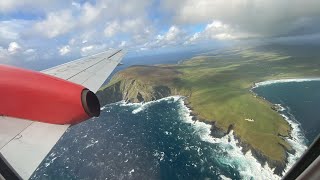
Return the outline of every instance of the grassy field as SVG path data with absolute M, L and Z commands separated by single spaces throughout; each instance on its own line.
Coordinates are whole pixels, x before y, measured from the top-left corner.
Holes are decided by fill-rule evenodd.
M 289 144 L 278 135 L 288 136 L 290 132 L 290 126 L 277 112 L 271 109 L 272 105 L 268 102 L 250 92 L 252 85 L 256 82 L 267 80 L 287 78 L 312 77 L 320 77 L 320 60 L 316 55 L 292 56 L 289 50 L 284 51 L 265 49 L 239 49 L 241 48 L 217 53 L 211 53 L 203 54 L 185 61 L 181 64 L 175 65 L 145 66 L 137 66 L 131 67 L 121 72 L 110 82 L 109 86 L 119 81 L 123 78 L 138 80 L 152 86 L 159 85 L 174 87 L 178 91 L 174 94 L 180 94 L 188 96 L 188 100 L 194 111 L 199 117 L 208 121 L 215 121 L 218 127 L 227 130 L 230 125 L 234 125 L 234 132 L 240 139 L 273 161 L 284 162 L 286 157 L 285 150 L 291 148 Z M 245 119 L 253 119 L 253 122 Z

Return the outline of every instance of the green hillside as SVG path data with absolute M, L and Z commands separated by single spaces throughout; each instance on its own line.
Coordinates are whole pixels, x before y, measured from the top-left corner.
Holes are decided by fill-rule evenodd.
M 122 71 L 115 75 L 109 84 L 100 90 L 99 95 L 103 102 L 106 103 L 123 99 L 134 102 L 143 101 L 148 101 L 172 95 L 182 95 L 188 97 L 188 101 L 193 111 L 199 119 L 206 121 L 215 121 L 217 127 L 226 131 L 231 124 L 234 129 L 235 135 L 240 138 L 242 143 L 246 144 L 255 152 L 266 158 L 273 167 L 285 165 L 286 157 L 286 151 L 291 150 L 290 145 L 284 140 L 282 136 L 289 136 L 290 132 L 290 125 L 276 111 L 272 109 L 272 104 L 261 98 L 255 96 L 250 90 L 254 83 L 267 80 L 275 79 L 288 78 L 311 77 L 320 76 L 320 60 L 312 56 L 302 59 L 290 56 L 290 54 L 252 49 L 244 49 L 240 50 L 232 50 L 217 54 L 211 53 L 203 54 L 185 61 L 181 64 L 175 65 L 143 66 L 134 66 Z

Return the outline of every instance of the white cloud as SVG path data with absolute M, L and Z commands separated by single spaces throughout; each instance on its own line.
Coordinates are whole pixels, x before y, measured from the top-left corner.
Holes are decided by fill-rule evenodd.
M 75 20 L 72 16 L 72 15 L 71 11 L 65 10 L 62 11 L 54 12 L 48 14 L 46 19 L 35 24 L 34 27 L 36 31 L 48 37 L 48 38 L 52 38 L 62 34 L 64 34 L 68 32 L 75 26 L 74 21 Z
M 0 24 L 0 34 L 1 38 L 12 39 L 18 39 L 19 37 L 19 33 L 18 35 L 17 28 L 19 28 L 16 24 L 9 21 L 1 21 Z
M 184 44 L 194 44 L 200 41 L 209 40 L 223 40 L 242 39 L 247 38 L 258 37 L 258 35 L 256 34 L 252 34 L 244 33 L 234 29 L 230 26 L 220 21 L 214 21 L 208 24 L 207 24 L 205 28 L 201 31 L 195 33 L 188 38 Z
M 148 10 L 152 2 L 148 0 L 121 0 L 117 1 L 109 0 L 98 0 L 94 2 L 63 1 L 59 0 L 55 2 L 48 2 L 51 0 L 43 0 L 41 3 L 40 0 L 27 0 L 23 1 L 15 0 L 8 2 L 0 2 L 1 7 L 0 8 L 0 13 L 8 14 L 9 18 L 11 12 L 22 12 L 40 16 L 31 20 L 15 20 L 11 19 L 7 25 L 2 21 L 0 21 L 0 46 L 5 47 L 13 41 L 28 45 L 25 47 L 38 49 L 39 57 L 47 51 L 51 49 L 51 53 L 47 53 L 46 57 L 50 55 L 55 56 L 58 54 L 63 55 L 71 53 L 67 51 L 72 48 L 72 54 L 84 54 L 90 52 L 89 46 L 93 45 L 92 50 L 104 47 L 119 47 L 131 48 L 138 44 L 143 44 L 151 39 L 154 33 L 153 23 L 148 16 Z M 69 47 L 62 47 L 61 44 L 69 45 Z
M 68 54 L 71 50 L 69 45 L 67 45 L 62 47 L 59 49 L 60 56 L 61 54 L 62 56 Z
M 96 38 L 97 38 L 101 39 L 101 37 L 100 33 L 95 30 L 88 30 L 88 31 L 81 33 L 82 34 L 78 37 L 80 38 L 79 41 L 81 41 L 82 44 L 86 43 L 90 41 L 92 41 Z M 99 37 L 100 35 L 100 38 Z
M 107 50 L 107 45 L 105 44 L 94 44 L 86 46 L 85 46 L 81 48 L 81 55 L 84 56 L 92 55 L 93 54 Z
M 19 57 L 17 56 L 23 54 L 26 58 L 19 59 L 26 60 L 28 55 L 33 54 L 35 58 L 50 59 L 59 55 L 80 55 L 85 55 L 112 47 L 131 48 L 140 43 L 144 43 L 151 39 L 154 32 L 153 23 L 148 17 L 149 9 L 152 2 L 148 0 L 121 0 L 117 1 L 109 0 L 100 0 L 87 2 L 79 1 L 26 0 L 22 1 L 18 0 L 12 0 L 10 1 L 0 1 L 0 13 L 6 16 L 7 21 L 0 21 L 0 44 L 2 55 Z M 24 14 L 31 15 L 32 19 L 24 20 L 9 18 L 17 12 Z M 24 48 L 20 50 L 11 48 L 11 52 L 16 54 L 9 54 L 8 47 L 9 42 L 17 42 L 20 47 Z M 109 22 L 110 27 L 106 26 L 106 22 Z M 33 52 L 31 49 L 38 49 Z M 19 18 L 23 16 L 14 16 Z
M 177 26 L 173 25 L 174 26 L 171 26 L 165 34 L 161 35 L 160 34 L 156 36 L 156 38 L 159 44 L 161 42 L 163 43 L 167 43 L 171 44 L 176 42 L 178 38 L 179 40 L 180 36 L 181 38 L 182 32 Z
M 8 58 L 8 53 L 7 49 L 4 48 L 0 46 L 0 62 L 3 63 L 9 60 L 8 59 L 7 56 Z
M 48 0 L 3 0 L 1 1 L 0 2 L 0 12 L 4 12 L 6 13 L 8 12 L 21 11 L 19 12 L 24 11 L 32 12 L 39 11 L 45 11 L 55 9 L 66 5 L 67 3 L 63 0 L 54 0 L 56 1 Z
M 20 5 L 24 3 L 21 1 L 17 1 L 11 0 L 13 1 L 0 1 L 0 9 L 1 11 L 5 11 L 6 12 L 11 10 L 18 6 L 22 6 Z
M 172 41 L 176 40 L 176 39 L 179 35 L 181 32 L 181 30 L 175 26 L 171 26 L 168 31 L 164 37 L 165 40 L 168 41 Z
M 24 51 L 22 55 L 26 62 L 27 61 L 31 61 L 38 60 L 39 57 L 37 52 L 36 50 L 31 48 L 32 49 L 28 49 Z
M 34 49 L 28 49 L 24 51 L 24 54 L 32 54 L 36 52 L 36 50 Z
M 33 53 L 39 58 L 47 57 L 49 59 L 58 55 L 84 55 L 111 47 L 118 47 L 133 50 L 143 50 L 167 46 L 173 46 L 196 43 L 207 40 L 228 40 L 253 37 L 278 36 L 290 33 L 309 32 L 319 32 L 320 0 L 310 0 L 306 1 L 300 0 L 289 1 L 270 0 L 266 1 L 258 0 L 178 0 L 174 1 L 166 0 L 157 2 L 148 0 L 99 0 L 87 2 L 83 1 L 43 0 L 12 0 L 8 1 L 2 0 L 0 4 L 0 14 L 5 16 L 0 23 L 0 45 L 2 54 L 9 56 L 27 55 L 28 49 L 37 49 Z M 17 12 L 37 17 L 32 19 L 13 19 L 20 16 L 9 17 Z M 23 49 L 14 51 L 11 47 L 11 53 L 17 52 L 9 55 L 8 44 L 15 41 Z M 194 25 L 199 26 L 205 24 L 204 29 L 194 32 Z M 163 27 L 169 27 L 167 31 L 163 33 Z
M 124 32 L 129 32 L 133 34 L 135 34 L 140 33 L 146 31 L 147 33 L 148 29 L 149 28 L 144 28 L 146 27 L 146 23 L 143 19 L 139 18 L 134 18 L 136 19 L 128 19 L 124 21 L 121 27 L 121 31 Z
M 106 37 L 111 37 L 118 33 L 119 29 L 120 31 L 120 26 L 118 22 L 117 21 L 113 21 L 113 22 L 107 24 L 106 28 L 104 29 L 104 33 Z
M 215 38 L 220 39 L 231 39 L 233 36 L 230 34 L 234 31 L 228 25 L 224 24 L 220 21 L 213 21 L 212 23 L 208 24 L 202 33 L 202 36 L 203 34 L 204 38 L 208 38 L 215 39 Z
M 21 51 L 21 46 L 16 42 L 11 42 L 8 47 L 8 50 L 9 54 L 16 54 L 20 49 Z
M 32 23 L 25 20 L 20 20 L 12 19 L 14 20 L 10 20 L 0 21 L 0 46 L 5 47 L 12 41 L 21 42 L 22 34 L 26 32 Z
M 181 24 L 188 24 L 207 23 L 213 20 L 219 20 L 230 25 L 234 28 L 242 32 L 266 35 L 264 36 L 287 34 L 294 31 L 297 33 L 298 29 L 301 33 L 312 32 L 319 32 L 320 26 L 315 24 L 319 21 L 320 11 L 320 0 L 306 0 L 308 1 L 300 0 L 289 1 L 269 0 L 265 1 L 259 0 L 181 0 L 176 1 L 166 0 L 163 4 L 164 10 L 172 14 L 176 23 Z M 317 26 L 317 29 L 305 28 L 311 26 Z M 300 19 L 305 19 L 309 19 L 307 23 L 305 20 L 302 24 Z
M 134 36 L 132 37 L 137 37 L 137 35 L 142 35 L 146 36 L 152 33 L 150 25 L 147 25 L 147 22 L 144 20 L 140 18 L 135 18 L 133 19 L 127 19 L 120 21 L 117 20 L 107 23 L 105 30 L 104 28 L 104 33 L 106 37 L 112 37 L 120 33 L 126 33 L 132 35 Z
M 9 44 L 7 49 L 0 46 L 0 62 L 3 63 L 10 63 L 8 64 L 15 62 L 24 60 L 22 61 L 25 61 L 36 60 L 37 54 L 36 55 L 36 50 L 31 48 L 25 50 L 25 48 L 18 43 L 13 41 L 14 42 L 9 43 Z
M 86 46 L 82 48 L 81 47 L 81 52 L 86 53 L 94 48 L 94 46 L 92 45 L 88 46 Z
M 82 7 L 82 10 L 80 20 L 86 25 L 91 23 L 96 20 L 99 16 L 101 12 L 102 9 L 99 7 L 95 7 L 89 3 L 85 3 Z
M 199 39 L 200 37 L 200 32 L 195 32 L 197 33 L 193 34 L 189 40 L 189 41 L 193 42 L 191 41 L 195 41 Z
M 230 34 L 226 33 L 219 33 L 221 34 L 217 34 L 216 33 L 215 38 L 222 40 L 235 39 L 235 37 Z
M 81 4 L 76 2 L 72 2 L 71 4 L 73 4 L 71 5 L 78 9 L 82 8 L 81 7 Z
M 183 44 L 184 41 L 186 37 L 186 33 L 178 27 L 174 25 L 172 25 L 168 30 L 168 31 L 162 34 L 159 34 L 153 38 L 141 45 L 137 47 L 141 50 L 145 50 L 155 48 L 170 46 L 174 45 Z

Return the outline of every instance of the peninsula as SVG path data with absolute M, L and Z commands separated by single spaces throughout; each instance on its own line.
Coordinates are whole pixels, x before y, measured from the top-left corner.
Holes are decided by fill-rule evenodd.
M 173 95 L 179 95 L 187 97 L 187 104 L 192 110 L 197 119 L 209 123 L 214 124 L 214 127 L 225 132 L 233 128 L 236 137 L 241 141 L 244 151 L 252 150 L 253 155 L 264 162 L 268 162 L 271 167 L 276 169 L 275 172 L 280 174 L 286 165 L 287 159 L 287 152 L 295 152 L 290 145 L 284 138 L 290 136 L 290 132 L 291 128 L 287 121 L 275 110 L 274 105 L 252 93 L 251 88 L 257 82 L 268 80 L 292 78 L 311 77 L 320 77 L 320 61 L 313 57 L 302 59 L 297 58 L 287 53 L 283 53 L 266 50 L 259 50 L 252 48 L 246 49 L 235 49 L 217 53 L 211 52 L 199 55 L 175 65 L 137 66 L 130 67 L 116 74 L 108 84 L 100 89 L 98 93 L 102 105 L 123 100 L 130 102 L 145 102 L 154 100 Z

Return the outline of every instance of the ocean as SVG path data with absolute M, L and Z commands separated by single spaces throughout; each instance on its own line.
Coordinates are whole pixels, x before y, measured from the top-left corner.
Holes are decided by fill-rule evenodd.
M 262 175 L 266 178 L 271 177 L 279 179 L 268 166 L 262 167 L 250 152 L 243 154 L 237 145 L 232 132 L 221 139 L 210 137 L 210 125 L 198 121 L 194 122 L 190 114 L 190 110 L 184 105 L 183 97 L 174 96 L 147 103 L 129 104 L 121 102 L 104 106 L 100 118 L 95 118 L 70 128 L 42 163 L 32 179 L 75 179 L 207 179 L 239 179 L 256 177 Z
M 42 163 L 31 179 L 82 179 L 207 179 L 280 179 L 267 165 L 261 166 L 257 160 L 252 156 L 250 151 L 243 155 L 232 132 L 221 138 L 210 137 L 210 125 L 197 121 L 193 121 L 189 110 L 184 104 L 183 97 L 176 96 L 150 102 L 130 104 L 123 102 L 116 103 L 104 106 L 100 117 L 89 120 L 70 128 Z M 309 82 L 291 82 L 262 85 L 254 89 L 254 92 L 274 103 L 279 104 L 284 108 L 282 113 L 288 120 L 293 127 L 292 139 L 288 139 L 299 154 L 289 156 L 290 167 L 320 131 L 319 111 L 315 110 L 320 104 L 320 81 L 311 81 Z

